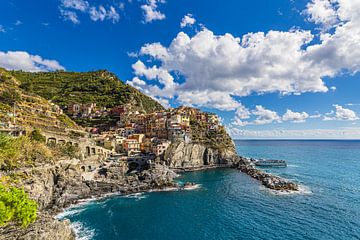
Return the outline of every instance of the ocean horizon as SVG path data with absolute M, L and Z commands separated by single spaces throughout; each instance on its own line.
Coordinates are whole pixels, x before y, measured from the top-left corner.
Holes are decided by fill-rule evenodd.
M 177 181 L 182 182 L 190 181 L 199 184 L 200 188 L 189 191 L 151 192 L 112 197 L 76 206 L 62 213 L 61 218 L 69 219 L 79 239 L 337 239 L 359 239 L 360 235 L 360 200 L 360 173 L 355 169 L 359 169 L 360 141 L 327 140 L 317 141 L 316 145 L 313 140 L 303 141 L 235 140 L 237 151 L 240 155 L 248 157 L 286 160 L 289 166 L 285 168 L 261 168 L 267 172 L 272 173 L 296 182 L 300 185 L 300 192 L 290 194 L 274 192 L 265 188 L 257 181 L 235 169 L 216 169 L 183 174 Z

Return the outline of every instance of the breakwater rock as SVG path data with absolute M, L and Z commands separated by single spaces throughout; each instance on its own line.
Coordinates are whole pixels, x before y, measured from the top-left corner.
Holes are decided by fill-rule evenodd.
M 266 187 L 273 190 L 284 191 L 297 191 L 299 190 L 299 186 L 297 184 L 290 181 L 282 178 L 262 171 L 247 163 L 241 163 L 243 164 L 239 164 L 237 168 L 242 172 L 248 175 L 253 178 L 258 180 Z

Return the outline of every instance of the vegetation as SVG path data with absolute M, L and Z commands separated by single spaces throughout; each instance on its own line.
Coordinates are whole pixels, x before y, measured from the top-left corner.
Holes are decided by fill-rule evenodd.
M 25 193 L 23 189 L 19 189 L 11 186 L 9 187 L 0 183 L 0 226 L 4 226 L 11 222 L 15 222 L 22 227 L 27 227 L 31 223 L 35 221 L 37 216 L 37 205 L 35 201 L 29 199 L 27 194 Z
M 17 138 L 2 134 L 0 134 L 0 170 L 12 170 L 23 166 L 32 165 L 38 162 L 42 162 L 49 161 L 52 157 L 52 153 L 50 149 L 42 143 L 36 141 L 32 141 L 28 136 L 22 136 Z
M 75 146 L 67 144 L 62 144 L 64 145 L 58 144 L 56 145 L 54 145 L 50 146 L 52 151 L 55 153 L 53 154 L 60 156 L 58 157 L 63 157 L 63 156 L 71 158 L 78 158 L 79 156 L 79 148 Z
M 31 132 L 30 137 L 30 139 L 34 141 L 45 143 L 46 142 L 46 138 L 42 135 L 39 129 L 35 129 Z
M 156 110 L 164 109 L 160 104 L 151 98 L 143 94 L 134 88 L 122 82 L 113 74 L 107 71 L 101 70 L 102 71 L 88 72 L 66 72 L 62 71 L 54 72 L 50 72 L 32 73 L 20 71 L 12 71 L 11 74 L 17 78 L 21 83 L 20 87 L 25 90 L 34 94 L 39 95 L 59 105 L 64 107 L 74 103 L 95 103 L 99 106 L 104 107 L 111 108 L 115 106 L 131 103 L 135 105 L 139 110 L 143 110 L 146 112 L 151 112 Z

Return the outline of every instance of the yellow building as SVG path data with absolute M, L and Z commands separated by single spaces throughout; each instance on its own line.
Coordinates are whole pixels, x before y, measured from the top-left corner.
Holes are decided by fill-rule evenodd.
M 181 125 L 187 127 L 191 126 L 190 125 L 190 117 L 188 115 L 182 114 L 181 117 Z

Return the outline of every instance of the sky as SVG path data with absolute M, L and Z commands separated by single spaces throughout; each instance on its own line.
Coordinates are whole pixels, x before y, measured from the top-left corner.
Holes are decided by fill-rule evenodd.
M 218 114 L 229 132 L 236 139 L 266 138 L 321 139 L 360 139 L 360 72 L 360 0 L 256 0 L 250 1 L 228 0 L 54 0 L 1 0 L 0 5 L 0 67 L 30 71 L 86 71 L 106 69 L 117 74 L 120 79 L 156 99 L 166 107 L 191 106 Z

